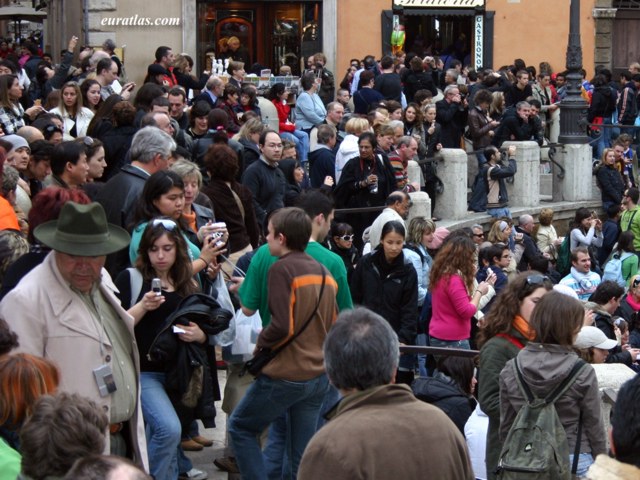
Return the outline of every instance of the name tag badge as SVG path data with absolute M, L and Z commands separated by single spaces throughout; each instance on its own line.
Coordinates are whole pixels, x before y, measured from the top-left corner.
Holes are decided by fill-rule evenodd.
M 107 364 L 105 364 L 93 370 L 94 375 L 101 397 L 105 397 L 117 390 L 111 366 Z

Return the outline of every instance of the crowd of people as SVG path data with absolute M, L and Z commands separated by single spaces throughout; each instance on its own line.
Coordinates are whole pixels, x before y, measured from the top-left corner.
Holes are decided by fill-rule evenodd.
M 0 47 L 0 161 L 2 176 L 0 203 L 0 478 L 111 478 L 206 479 L 185 452 L 213 444 L 199 429 L 215 427 L 216 400 L 228 416 L 227 448 L 214 465 L 247 479 L 286 478 L 492 478 L 524 461 L 510 448 L 515 428 L 532 397 L 551 399 L 556 411 L 559 450 L 554 472 L 605 479 L 603 471 L 628 471 L 628 478 L 637 478 L 639 471 L 640 416 L 629 396 L 637 395 L 637 377 L 620 391 L 608 459 L 594 363 L 620 363 L 636 371 L 640 351 L 639 194 L 632 162 L 615 162 L 630 149 L 621 135 L 596 172 L 608 216 L 604 222 L 588 209 L 578 209 L 566 238 L 557 236 L 551 209 L 512 220 L 504 183 L 517 172 L 515 145 L 502 149 L 504 141 L 544 140 L 563 92 L 562 74 L 553 75 L 548 63 L 537 72 L 520 61 L 498 70 L 471 71 L 456 60 L 403 55 L 353 60 L 338 90 L 322 52 L 310 57 L 295 100 L 284 84 L 273 84 L 268 95 L 278 115 L 278 131 L 264 127 L 255 86 L 244 82 L 244 58 L 231 47 L 227 75 L 192 75 L 193 59 L 160 45 L 143 86 L 116 82 L 124 69 L 108 40 L 99 52 L 81 48 L 78 65 L 73 65 L 78 40 L 74 36 L 56 68 L 31 44 L 18 56 Z M 461 147 L 467 138 L 481 168 L 476 207 L 496 218 L 487 232 L 480 224 L 452 231 L 437 226 L 438 219 L 411 215 L 413 191 L 425 190 L 435 206 L 441 181 L 437 175 L 437 151 Z M 467 356 L 398 353 L 403 344 L 481 351 L 477 361 Z M 253 347 L 238 354 L 241 320 L 257 324 L 248 337 Z M 423 181 L 409 181 L 408 161 L 420 160 Z M 218 384 L 218 368 L 227 369 L 224 392 Z M 417 444 L 433 454 L 415 455 Z

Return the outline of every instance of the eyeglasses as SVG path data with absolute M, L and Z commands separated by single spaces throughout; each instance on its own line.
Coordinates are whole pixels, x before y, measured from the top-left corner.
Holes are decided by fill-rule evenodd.
M 338 237 L 344 241 L 353 241 L 353 239 L 355 235 L 351 234 L 352 235 L 343 235 Z
M 151 222 L 153 227 L 162 226 L 165 230 L 169 231 L 173 231 L 177 226 L 176 222 L 170 219 L 155 219 Z
M 549 277 L 539 274 L 535 274 L 537 275 L 531 275 L 527 277 L 526 281 L 528 285 L 541 285 L 545 283 L 547 281 L 549 281 Z

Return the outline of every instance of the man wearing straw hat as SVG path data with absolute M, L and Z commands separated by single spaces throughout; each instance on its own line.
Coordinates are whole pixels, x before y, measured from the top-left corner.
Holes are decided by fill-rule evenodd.
M 85 396 L 97 403 L 110 417 L 110 425 L 105 452 L 134 459 L 138 464 L 148 469 L 145 438 L 140 405 L 139 378 L 139 356 L 133 330 L 134 321 L 122 307 L 114 292 L 116 288 L 103 266 L 107 254 L 120 250 L 129 244 L 131 238 L 124 229 L 107 223 L 105 212 L 98 202 L 85 205 L 69 202 L 62 208 L 58 219 L 39 225 L 34 232 L 36 239 L 52 249 L 43 262 L 23 278 L 19 283 L 0 303 L 0 315 L 19 337 L 19 351 L 47 358 L 56 363 L 61 373 L 60 390 Z

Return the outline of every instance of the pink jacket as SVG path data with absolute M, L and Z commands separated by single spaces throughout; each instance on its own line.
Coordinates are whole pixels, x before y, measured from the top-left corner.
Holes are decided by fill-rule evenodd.
M 432 316 L 429 327 L 429 335 L 441 340 L 451 341 L 464 340 L 470 338 L 471 324 L 471 317 L 476 313 L 477 309 L 471 302 L 471 298 L 461 276 L 457 275 L 443 277 L 432 289 Z

